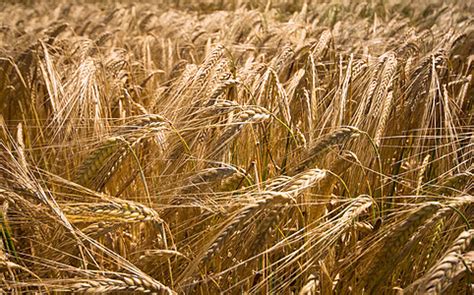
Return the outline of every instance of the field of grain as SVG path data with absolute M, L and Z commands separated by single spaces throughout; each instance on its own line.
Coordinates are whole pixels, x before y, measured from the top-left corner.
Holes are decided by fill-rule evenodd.
M 44 0 L 0 3 L 0 294 L 114 293 L 203 294 L 468 294 L 474 293 L 474 86 L 474 5 L 469 1 L 278 1 L 236 0 L 120 2 Z

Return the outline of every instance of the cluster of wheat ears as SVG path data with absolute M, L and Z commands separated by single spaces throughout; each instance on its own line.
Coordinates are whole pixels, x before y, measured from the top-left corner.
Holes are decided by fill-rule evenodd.
M 30 5 L 0 3 L 0 293 L 121 292 L 184 294 L 471 294 L 474 289 L 474 202 L 473 191 L 474 153 L 474 19 L 471 1 L 385 1 L 322 3 L 315 1 L 200 1 L 161 4 L 46 1 Z

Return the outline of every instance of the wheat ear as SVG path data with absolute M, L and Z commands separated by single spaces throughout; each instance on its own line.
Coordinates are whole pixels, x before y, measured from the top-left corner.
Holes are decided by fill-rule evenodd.
M 426 204 L 411 214 L 410 214 L 408 218 L 386 235 L 380 251 L 376 255 L 368 267 L 368 271 L 363 281 L 366 282 L 366 292 L 372 292 L 379 287 L 390 273 L 392 268 L 398 261 L 396 260 L 397 256 L 393 251 L 399 250 L 408 240 L 421 224 L 433 215 L 438 210 L 441 208 L 441 204 L 434 202 L 426 203 Z
M 121 200 L 116 200 L 106 203 L 85 203 L 69 204 L 62 207 L 62 209 L 70 221 L 75 222 L 90 222 L 109 221 L 134 222 L 155 221 L 161 223 L 162 221 L 159 217 L 156 211 L 141 204 L 136 202 Z
M 471 248 L 474 243 L 474 230 L 469 230 L 461 233 L 455 241 L 450 249 L 446 251 L 442 258 L 419 280 L 405 289 L 407 294 L 416 289 L 415 294 L 442 294 L 451 284 L 454 278 L 460 272 L 466 271 L 466 267 L 462 260 L 462 254 Z M 468 261 L 467 265 L 472 264 L 472 261 Z M 474 269 L 470 269 L 471 273 Z
M 294 200 L 304 191 L 312 187 L 327 176 L 326 170 L 314 169 L 309 170 L 295 176 L 289 181 L 282 177 L 278 177 L 276 181 L 272 181 L 273 186 L 274 185 L 281 181 L 283 186 L 282 188 L 275 187 L 276 190 L 290 195 Z M 250 248 L 250 253 L 256 253 L 258 249 L 264 245 L 268 235 L 269 229 L 278 221 L 278 217 L 283 214 L 285 210 L 277 207 L 272 207 L 267 210 L 267 216 L 260 221 L 255 233 L 256 233 L 256 238 L 253 242 Z
M 94 279 L 86 280 L 72 284 L 66 288 L 69 292 L 98 293 L 119 292 L 117 291 L 128 292 L 136 292 L 158 294 L 178 294 L 169 288 L 156 280 L 140 277 L 135 275 L 121 274 L 115 274 L 113 279 L 106 278 L 102 279 Z
M 243 128 L 246 124 L 255 123 L 261 122 L 270 118 L 270 112 L 264 108 L 256 106 L 249 106 L 239 113 L 235 119 L 231 122 L 229 127 L 225 129 L 223 133 L 216 142 L 215 146 L 212 150 L 212 156 L 217 157 L 230 142 Z
M 319 155 L 326 150 L 335 145 L 340 144 L 349 139 L 357 136 L 362 132 L 356 128 L 351 126 L 347 126 L 338 129 L 324 136 L 318 140 L 314 143 L 306 154 L 305 159 L 298 164 L 294 170 L 297 173 L 312 165 L 315 161 L 318 155 Z
M 167 121 L 161 115 L 147 115 L 139 119 L 126 127 L 130 132 L 121 136 L 114 136 L 107 139 L 104 144 L 97 149 L 82 163 L 75 176 L 75 182 L 86 187 L 98 190 L 109 180 L 132 149 L 140 144 L 152 134 L 161 132 L 167 128 Z M 104 171 L 104 175 L 99 175 L 105 165 L 107 165 L 107 171 Z

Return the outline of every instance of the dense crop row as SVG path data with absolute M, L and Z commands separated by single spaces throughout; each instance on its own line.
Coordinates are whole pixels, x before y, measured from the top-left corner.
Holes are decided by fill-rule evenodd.
M 474 36 L 472 5 L 459 1 L 446 4 L 421 1 L 374 1 L 345 4 L 304 2 L 259 4 L 255 1 L 206 1 L 169 5 L 46 2 L 30 5 L 0 4 L 0 197 L 0 287 L 6 292 L 135 292 L 209 294 L 222 293 L 343 294 L 460 294 L 473 292 L 474 240 L 473 172 L 474 118 L 473 106 Z

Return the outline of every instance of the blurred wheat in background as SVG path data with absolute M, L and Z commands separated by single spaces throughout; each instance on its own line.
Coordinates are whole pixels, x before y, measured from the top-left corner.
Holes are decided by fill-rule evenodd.
M 474 290 L 474 202 L 473 191 L 474 155 L 474 15 L 471 1 L 226 1 L 165 1 L 157 2 L 46 1 L 0 4 L 0 293 L 16 294 L 65 292 L 191 294 L 473 294 Z

